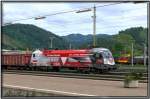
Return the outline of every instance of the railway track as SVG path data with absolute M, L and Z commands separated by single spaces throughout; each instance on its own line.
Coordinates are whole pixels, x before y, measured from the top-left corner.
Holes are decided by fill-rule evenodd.
M 8 74 L 13 74 L 28 75 L 43 76 L 56 77 L 60 77 L 71 78 L 86 79 L 100 80 L 104 80 L 119 81 L 123 81 L 126 73 L 128 72 L 112 72 L 101 74 L 88 74 L 74 73 L 58 72 L 50 72 L 36 71 L 32 71 L 20 70 L 22 71 L 18 70 L 4 70 L 3 73 Z M 138 82 L 144 83 L 147 83 L 148 82 L 147 73 L 144 73 L 144 77 Z

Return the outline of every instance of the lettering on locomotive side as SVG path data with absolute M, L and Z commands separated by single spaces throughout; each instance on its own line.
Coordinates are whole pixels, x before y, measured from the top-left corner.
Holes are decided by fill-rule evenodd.
M 69 56 L 88 56 L 93 54 L 69 54 Z
M 58 57 L 50 57 L 49 60 L 51 62 L 58 62 L 60 58 Z
M 59 56 L 61 55 L 55 54 L 49 54 L 46 56 Z

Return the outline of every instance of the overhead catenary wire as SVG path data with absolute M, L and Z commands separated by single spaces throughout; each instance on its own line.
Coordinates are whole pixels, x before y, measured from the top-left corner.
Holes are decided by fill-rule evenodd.
M 116 20 L 116 25 L 109 25 L 108 23 L 108 26 L 105 24 L 105 27 L 101 28 L 102 27 L 96 27 L 99 29 L 111 28 L 120 27 L 124 27 L 125 26 L 126 27 L 130 25 L 121 25 L 117 24 L 117 22 L 121 23 L 125 23 L 123 22 L 128 21 L 138 17 L 139 16 L 134 16 L 132 17 L 125 17 L 123 18 L 128 18 L 130 19 L 121 20 L 123 19 L 119 20 Z M 75 21 L 77 22 L 73 22 L 69 21 L 69 27 L 72 23 L 75 24 L 80 24 L 82 22 Z M 105 23 L 106 22 L 106 20 L 105 22 L 102 18 L 100 21 L 100 23 Z M 85 28 L 81 28 L 78 30 L 87 30 L 86 26 Z M 56 33 L 61 32 L 69 32 L 67 31 L 56 31 Z M 134 25 L 139 25 L 140 27 L 140 24 L 136 24 Z M 79 31 L 77 30 L 72 30 L 75 31 Z M 131 22 L 127 22 L 130 23 L 131 23 Z M 99 23 L 98 21 L 97 23 Z M 109 22 L 109 21 L 108 20 L 108 22 Z M 134 23 L 132 23 L 132 24 L 133 24 Z M 92 29 L 92 28 L 91 27 L 91 29 Z
M 86 9 L 92 9 L 94 7 L 85 7 L 87 8 L 83 8 L 72 10 L 59 12 L 50 14 L 40 16 L 36 16 L 25 18 L 15 20 L 7 22 L 9 23 L 18 22 L 16 21 L 21 21 L 25 20 L 34 19 L 38 17 L 44 17 L 51 16 L 55 15 L 68 13 L 75 12 L 79 10 Z M 119 3 L 114 3 L 103 5 L 95 6 L 96 8 L 108 6 L 114 5 L 122 3 L 123 2 L 117 2 Z M 5 24 L 7 24 L 6 22 Z
M 132 20 L 136 18 L 142 16 L 140 15 L 141 16 L 137 16 L 127 17 L 122 17 L 125 19 L 117 19 L 116 22 L 120 22 L 119 23 L 121 22 L 124 23 L 124 21 L 127 21 Z M 97 23 L 101 22 L 99 23 L 107 22 L 102 18 L 100 16 L 100 19 L 98 19 L 99 17 L 96 18 L 100 21 L 97 21 Z M 82 22 L 77 22 L 69 21 L 68 25 L 69 24 L 73 24 L 71 23 L 76 24 L 80 24 Z M 114 17 L 112 18 L 107 18 L 110 19 L 116 19 Z M 124 18 L 129 18 L 127 19 Z M 55 23 L 57 23 L 56 21 Z M 146 17 L 147 19 L 147 16 Z M 49 22 L 50 22 L 50 21 L 49 20 Z M 90 22 L 90 21 L 89 20 L 89 22 Z
M 63 11 L 55 13 L 44 15 L 40 16 L 43 17 L 51 16 L 58 15 L 68 13 L 75 12 L 79 10 L 85 9 L 89 9 L 89 8 L 92 9 L 94 7 L 87 7 L 87 8 L 83 8 L 72 10 L 67 11 Z M 122 3 L 123 2 L 117 2 L 119 3 L 115 3 L 103 5 L 98 5 L 94 6 L 97 8 L 102 7 L 113 5 L 114 5 Z M 35 17 L 31 17 L 27 18 L 19 19 L 11 21 L 13 23 L 14 22 L 26 20 L 33 19 L 37 18 Z M 101 29 L 101 30 L 109 27 L 112 28 L 114 28 L 123 27 L 121 26 L 117 24 L 118 25 L 113 26 L 109 26 L 101 28 L 98 27 L 98 29 Z M 107 18 L 106 19 L 104 20 L 101 16 L 101 20 L 102 20 L 101 23 L 102 23 L 103 20 L 103 22 L 107 22 L 105 21 Z M 115 19 L 117 17 L 110 17 L 110 18 L 107 19 Z M 120 19 L 122 20 L 116 20 L 119 21 L 123 22 L 125 20 Z M 126 16 L 128 17 L 122 17 L 124 18 L 132 18 L 130 17 Z M 71 22 L 68 23 L 71 24 Z M 58 31 L 54 32 L 57 33 L 57 32 Z M 136 17 L 138 16 L 133 16 Z M 123 9 L 122 11 L 124 11 Z M 126 25 L 125 27 L 127 27 Z M 82 30 L 84 30 L 83 28 Z M 128 10 L 129 10 L 129 9 L 128 8 Z M 130 11 L 131 11 L 131 10 L 130 9 Z M 129 20 L 130 19 L 128 19 L 128 20 Z M 80 28 L 80 30 L 81 30 L 81 29 Z M 86 29 L 85 28 L 85 30 L 86 30 Z M 99 31 L 100 30 L 98 30 L 98 31 Z M 63 32 L 64 32 L 64 31 L 63 30 Z M 67 32 L 68 32 L 68 31 L 67 30 Z
M 71 10 L 69 11 L 64 11 L 52 14 L 50 14 L 42 16 L 40 17 L 53 16 L 54 15 L 68 13 L 77 11 L 79 10 Z M 30 18 L 17 19 L 18 20 L 9 21 L 6 23 L 4 24 L 7 25 L 8 23 L 8 25 L 13 23 L 14 22 L 26 20 L 33 19 L 34 18 L 35 20 L 36 17 L 28 17 Z M 103 7 L 112 5 L 121 4 L 119 3 L 121 2 L 117 3 L 103 5 L 97 6 L 96 4 L 96 8 L 101 7 Z M 116 19 L 117 18 L 118 20 L 118 17 L 111 17 L 106 19 Z M 131 11 L 137 10 L 139 9 L 127 9 Z M 89 7 L 87 8 L 82 8 L 83 9 L 88 9 L 93 7 Z M 120 10 L 123 11 L 128 11 L 126 10 Z M 123 17 L 126 18 L 131 18 L 129 17 Z M 134 16 L 132 17 L 136 17 L 138 16 Z M 141 9 L 142 9 L 142 8 L 141 7 Z M 102 20 L 102 17 L 101 18 Z M 121 18 L 121 20 L 122 20 L 122 19 Z M 81 9 L 81 8 L 80 8 L 80 9 Z

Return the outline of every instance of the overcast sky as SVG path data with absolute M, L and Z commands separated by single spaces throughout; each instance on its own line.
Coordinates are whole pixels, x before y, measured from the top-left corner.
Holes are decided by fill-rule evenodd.
M 13 22 L 15 20 L 33 17 L 47 15 L 53 14 L 64 11 L 76 10 L 86 8 L 90 8 L 94 6 L 99 6 L 106 5 L 114 3 L 115 2 L 109 3 L 67 3 L 63 2 L 61 3 L 54 3 L 50 2 L 44 3 L 9 3 L 5 2 L 4 4 L 3 2 L 3 23 L 11 22 L 16 23 L 32 24 L 45 29 L 54 33 L 61 36 L 70 34 L 74 33 L 78 33 L 86 35 L 88 34 L 92 34 L 93 32 L 93 20 L 91 16 L 93 15 L 93 11 L 86 12 L 82 13 L 78 13 L 72 12 L 63 14 L 59 14 L 51 16 L 47 16 L 45 19 L 39 20 L 30 19 L 26 20 L 18 21 Z M 99 34 L 110 34 L 110 35 L 118 33 L 118 31 L 123 30 L 127 28 L 140 26 L 147 27 L 147 4 L 145 3 L 140 3 L 136 4 L 130 3 L 122 3 L 120 4 L 112 5 L 101 7 L 96 8 L 96 33 Z

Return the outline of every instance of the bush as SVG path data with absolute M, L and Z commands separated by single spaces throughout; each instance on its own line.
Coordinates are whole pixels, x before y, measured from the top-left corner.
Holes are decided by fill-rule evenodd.
M 125 76 L 125 81 L 128 82 L 132 81 L 133 80 L 139 80 L 143 77 L 143 73 L 139 72 L 131 72 Z

